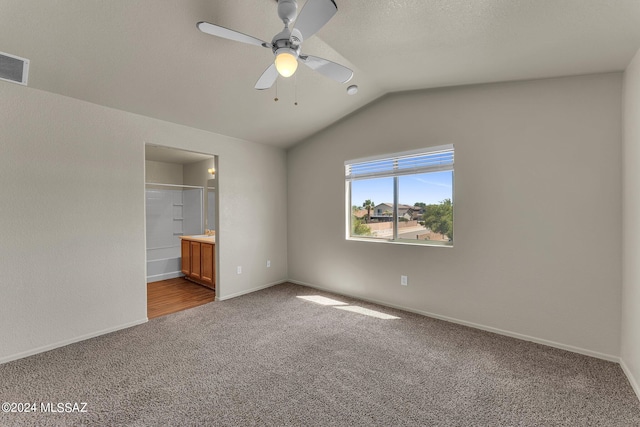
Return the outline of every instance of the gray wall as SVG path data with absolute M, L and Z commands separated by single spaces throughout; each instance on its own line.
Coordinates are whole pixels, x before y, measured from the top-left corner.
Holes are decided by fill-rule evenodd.
M 598 75 L 463 87 L 404 93 L 388 96 L 289 150 L 288 157 L 289 278 L 293 281 L 359 297 L 617 361 L 620 345 L 621 279 L 621 73 Z M 453 248 L 408 246 L 345 240 L 345 209 L 344 160 L 451 143 L 455 144 L 455 242 Z M 409 276 L 408 287 L 400 286 L 400 274 Z M 331 207 L 321 213 L 315 206 Z
M 183 165 L 180 164 L 161 162 L 145 160 L 145 182 L 152 183 L 170 184 L 177 185 L 183 185 Z
M 640 399 L 640 240 L 640 98 L 640 50 L 627 69 L 624 76 L 624 141 L 623 148 L 624 170 L 623 187 L 624 193 L 623 214 L 624 240 L 622 314 L 621 341 L 621 351 L 622 365 Z
M 0 236 L 0 363 L 79 340 L 146 321 L 144 174 L 144 144 L 148 143 L 218 155 L 220 192 L 218 297 L 225 299 L 287 279 L 286 234 L 286 156 L 282 150 L 148 118 L 5 82 L 0 82 Z M 243 265 L 243 275 L 236 275 L 236 265 Z M 267 258 L 271 259 L 271 269 L 264 266 Z

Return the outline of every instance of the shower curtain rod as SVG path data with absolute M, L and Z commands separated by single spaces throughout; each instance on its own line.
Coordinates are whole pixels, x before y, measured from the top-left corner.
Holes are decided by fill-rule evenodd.
M 200 189 L 204 189 L 204 187 L 203 186 L 199 186 L 179 185 L 171 184 L 151 183 L 145 183 L 145 185 L 152 185 L 161 186 L 174 187 L 187 188 Z

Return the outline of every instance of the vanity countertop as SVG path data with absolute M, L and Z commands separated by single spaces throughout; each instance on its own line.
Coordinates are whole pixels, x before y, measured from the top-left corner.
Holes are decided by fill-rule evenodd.
M 215 236 L 199 235 L 195 235 L 191 236 L 178 236 L 183 240 L 188 240 L 200 242 L 205 243 L 210 243 L 215 244 Z

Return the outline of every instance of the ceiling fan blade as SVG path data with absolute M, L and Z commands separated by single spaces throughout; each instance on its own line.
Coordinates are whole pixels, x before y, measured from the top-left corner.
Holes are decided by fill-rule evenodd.
M 346 67 L 322 58 L 304 54 L 300 54 L 299 59 L 300 61 L 312 69 L 332 79 L 341 83 L 347 83 L 353 76 L 353 71 Z
M 334 16 L 337 11 L 337 6 L 334 0 L 308 0 L 305 5 L 304 5 L 295 22 L 294 28 L 300 31 L 304 40 L 308 39 L 319 30 Z
M 278 76 L 278 72 L 277 71 L 274 63 L 272 63 L 263 73 L 256 83 L 255 89 L 262 90 L 268 89 L 272 87 L 276 80 Z
M 230 40 L 270 48 L 273 46 L 269 43 L 251 36 L 203 21 L 197 23 L 197 28 L 201 31 L 205 33 Z

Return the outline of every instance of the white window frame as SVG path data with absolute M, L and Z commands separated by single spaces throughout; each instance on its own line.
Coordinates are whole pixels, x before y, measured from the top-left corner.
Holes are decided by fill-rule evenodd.
M 401 152 L 348 160 L 344 162 L 345 168 L 345 195 L 346 217 L 345 238 L 349 240 L 425 246 L 452 247 L 454 245 L 436 245 L 429 241 L 402 239 L 398 237 L 398 212 L 399 176 L 412 175 L 434 172 L 452 171 L 452 191 L 451 200 L 453 204 L 454 192 L 453 184 L 455 172 L 454 168 L 455 152 L 453 144 L 448 144 L 415 150 Z M 391 239 L 370 238 L 351 235 L 352 206 L 351 195 L 351 182 L 363 179 L 383 178 L 384 177 L 393 177 L 394 184 L 393 197 L 394 208 L 393 213 L 393 235 Z M 413 158 L 417 159 L 415 167 L 398 169 L 398 162 Z M 450 153 L 451 160 L 440 162 L 435 159 L 439 153 L 443 153 L 443 160 Z M 421 158 L 431 158 L 435 161 L 419 163 Z M 391 169 L 387 166 L 390 161 L 394 164 Z

